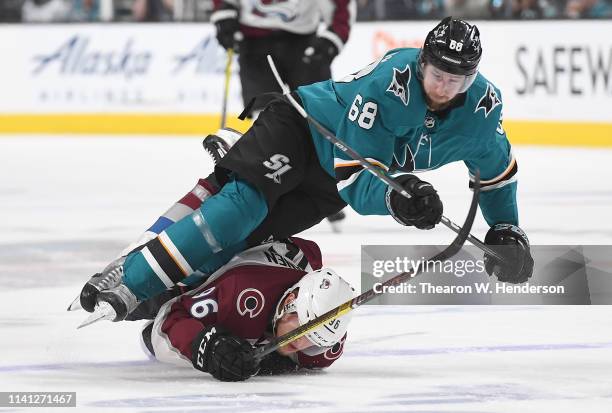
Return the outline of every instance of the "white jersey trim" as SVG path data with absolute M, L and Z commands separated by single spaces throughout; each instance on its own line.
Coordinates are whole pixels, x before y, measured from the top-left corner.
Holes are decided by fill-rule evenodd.
M 155 358 L 160 361 L 181 366 L 185 366 L 186 363 L 190 368 L 192 365 L 192 361 L 185 356 L 177 349 L 172 345 L 167 335 L 162 332 L 161 328 L 171 307 L 181 296 L 177 296 L 164 304 L 160 309 L 156 317 L 152 328 L 151 341 L 155 354 Z
M 143 256 L 147 263 L 166 287 L 170 288 L 174 286 L 174 284 L 168 275 L 164 271 L 153 256 L 151 252 L 147 246 L 141 250 Z
M 338 53 L 343 49 L 344 45 L 344 43 L 340 37 L 335 33 L 329 30 L 325 30 L 318 33 L 318 36 L 329 40 L 330 41 L 337 47 Z
M 222 20 L 230 19 L 234 19 L 238 17 L 238 11 L 233 9 L 224 9 L 213 12 L 210 17 L 210 22 L 214 24 Z

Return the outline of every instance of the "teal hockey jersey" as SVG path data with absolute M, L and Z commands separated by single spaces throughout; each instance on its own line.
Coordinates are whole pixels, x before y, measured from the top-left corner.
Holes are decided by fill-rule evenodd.
M 487 224 L 508 223 L 518 225 L 518 211 L 516 199 L 516 180 L 517 164 L 502 125 L 502 105 L 501 92 L 480 73 L 468 90 L 457 98 L 451 108 L 437 112 L 428 111 L 423 88 L 417 76 L 417 62 L 420 49 L 404 48 L 389 51 L 380 59 L 357 72 L 337 81 L 331 80 L 301 87 L 296 90 L 307 112 L 333 132 L 341 140 L 372 163 L 392 174 L 403 172 L 415 173 L 438 168 L 451 162 L 463 161 L 468 169 L 471 183 L 474 170 L 481 170 L 481 186 L 480 207 Z M 311 132 L 319 160 L 324 169 L 336 179 L 339 195 L 361 215 L 389 215 L 385 200 L 387 186 L 324 138 L 312 125 Z

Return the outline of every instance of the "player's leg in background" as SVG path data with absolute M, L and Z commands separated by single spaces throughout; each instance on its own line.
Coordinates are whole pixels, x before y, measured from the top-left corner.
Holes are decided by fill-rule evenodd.
M 316 36 L 314 33 L 310 35 L 292 35 L 278 46 L 283 48 L 282 53 L 279 53 L 279 61 L 277 64 L 283 68 L 284 76 L 283 78 L 288 84 L 292 90 L 300 86 L 327 80 L 332 77 L 331 68 L 331 61 L 325 60 L 317 60 L 306 64 L 303 59 L 305 50 Z
M 240 67 L 240 77 L 243 101 L 245 107 L 250 103 L 252 99 L 265 93 L 274 92 L 281 92 L 279 87 L 269 67 L 266 56 L 273 53 L 271 46 L 271 41 L 267 36 L 260 38 L 245 38 L 242 43 L 238 59 Z M 269 102 L 271 100 L 264 98 L 258 100 L 255 105 L 251 108 L 252 112 L 249 117 L 256 118 L 257 116 Z

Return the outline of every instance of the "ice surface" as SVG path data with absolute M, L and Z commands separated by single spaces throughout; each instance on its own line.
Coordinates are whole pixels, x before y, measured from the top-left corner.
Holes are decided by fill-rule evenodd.
M 0 352 L 0 391 L 76 391 L 78 410 L 133 412 L 259 411 L 332 412 L 539 412 L 612 412 L 612 308 L 572 306 L 467 306 L 363 307 L 356 310 L 344 356 L 328 370 L 280 377 L 254 378 L 244 383 L 221 383 L 196 371 L 149 361 L 139 347 L 139 323 L 101 323 L 76 331 L 76 327 L 85 317 L 85 313 L 65 311 L 87 278 L 102 267 L 152 223 L 155 218 L 210 171 L 211 163 L 197 138 L 0 137 Z M 612 150 L 515 147 L 519 165 L 519 195 L 521 222 L 534 244 L 612 244 L 612 224 L 609 219 L 612 202 Z M 333 234 L 326 222 L 302 235 L 320 243 L 327 264 L 359 286 L 360 244 L 417 244 L 449 242 L 455 235 L 444 227 L 425 232 L 404 228 L 386 217 L 358 217 L 350 211 L 341 235 Z M 461 224 L 469 205 L 466 168 L 459 163 L 425 175 L 438 188 L 445 205 L 445 215 Z M 482 238 L 487 227 L 479 215 L 473 233 Z

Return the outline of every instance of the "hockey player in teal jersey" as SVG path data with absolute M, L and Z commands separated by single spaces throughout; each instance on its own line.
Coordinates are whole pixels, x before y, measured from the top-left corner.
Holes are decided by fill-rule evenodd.
M 447 17 L 428 34 L 422 49 L 394 49 L 365 68 L 338 81 L 331 80 L 297 88 L 293 95 L 311 115 L 362 156 L 389 173 L 411 195 L 409 199 L 392 190 L 320 135 L 282 98 L 272 101 L 246 133 L 217 164 L 214 174 L 220 189 L 191 214 L 169 225 L 140 249 L 129 254 L 121 266 L 123 276 L 119 291 L 102 294 L 97 299 L 119 310 L 111 317 L 116 321 L 122 319 L 136 303 L 160 292 L 171 283 L 179 282 L 225 250 L 240 250 L 255 231 L 259 242 L 269 237 L 279 239 L 306 229 L 348 204 L 361 215 L 390 215 L 401 224 L 428 230 L 440 222 L 443 209 L 441 200 L 432 185 L 417 178 L 414 173 L 437 168 L 455 161 L 464 161 L 469 171 L 480 170 L 482 179 L 480 205 L 484 217 L 491 227 L 485 236 L 485 243 L 503 250 L 506 260 L 501 262 L 485 254 L 486 270 L 503 282 L 522 283 L 532 275 L 533 265 L 527 236 L 518 226 L 516 191 L 517 164 L 502 126 L 502 93 L 477 70 L 482 52 L 478 28 L 464 21 Z
M 431 77 L 444 76 L 441 70 L 425 63 L 420 49 L 396 49 L 388 52 L 379 60 L 361 71 L 335 82 L 328 81 L 297 90 L 307 112 L 341 137 L 345 143 L 373 163 L 393 172 L 417 172 L 435 169 L 454 161 L 464 161 L 470 171 L 479 169 L 484 179 L 480 205 L 486 221 L 491 225 L 500 222 L 518 224 L 515 175 L 517 168 L 508 141 L 501 125 L 501 92 L 481 74 L 473 74 L 471 80 L 465 76 L 449 77 L 447 82 L 462 92 L 439 110 L 432 110 L 436 102 L 428 102 L 422 86 L 425 71 L 432 71 Z M 335 174 L 339 182 L 338 188 L 341 196 L 358 212 L 365 215 L 387 213 L 384 193 L 388 191 L 386 184 L 364 170 L 359 164 L 325 140 L 316 129 L 311 128 L 320 162 L 330 174 Z M 445 87 L 441 79 L 440 88 Z

